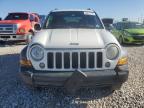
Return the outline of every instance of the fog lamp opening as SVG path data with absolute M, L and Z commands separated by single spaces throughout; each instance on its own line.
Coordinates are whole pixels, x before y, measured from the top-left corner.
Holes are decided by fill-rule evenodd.
M 44 63 L 40 63 L 39 66 L 41 68 L 45 68 L 45 64 Z

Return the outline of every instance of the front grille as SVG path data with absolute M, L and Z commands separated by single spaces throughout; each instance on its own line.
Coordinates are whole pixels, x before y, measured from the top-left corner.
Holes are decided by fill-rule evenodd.
M 54 69 L 59 70 L 59 69 L 70 70 L 80 69 L 91 70 L 98 69 L 103 67 L 103 54 L 102 52 L 86 51 L 66 51 L 62 52 L 58 51 L 53 51 L 55 52 L 48 52 L 47 55 L 47 66 L 48 70 L 56 70 Z
M 4 34 L 6 33 L 9 34 L 14 32 L 12 31 L 0 31 L 1 35 L 3 32 Z
M 0 24 L 0 28 L 4 28 L 2 27 L 9 28 L 10 26 L 10 28 L 14 26 L 11 24 Z
M 10 36 L 0 36 L 0 38 L 10 38 Z
M 0 34 L 6 34 L 15 33 L 15 27 L 14 26 L 16 25 L 10 24 L 0 24 Z
M 144 36 L 134 36 L 132 37 L 136 40 L 144 40 Z

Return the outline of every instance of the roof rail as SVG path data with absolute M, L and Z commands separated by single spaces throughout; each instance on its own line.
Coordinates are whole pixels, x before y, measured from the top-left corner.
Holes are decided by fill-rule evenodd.
M 87 8 L 87 10 L 93 10 L 91 8 Z

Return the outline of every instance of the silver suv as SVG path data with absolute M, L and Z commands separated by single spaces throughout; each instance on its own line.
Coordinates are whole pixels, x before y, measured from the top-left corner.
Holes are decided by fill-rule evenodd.
M 55 10 L 50 12 L 41 31 L 36 34 L 29 45 L 24 48 L 21 53 L 20 64 L 20 73 L 25 82 L 32 85 L 39 86 L 55 86 L 64 87 L 68 90 L 75 91 L 82 87 L 111 86 L 114 90 L 120 88 L 122 84 L 127 80 L 129 71 L 128 72 L 127 55 L 118 42 L 114 36 L 104 28 L 103 24 L 97 15 L 95 11 L 91 10 Z

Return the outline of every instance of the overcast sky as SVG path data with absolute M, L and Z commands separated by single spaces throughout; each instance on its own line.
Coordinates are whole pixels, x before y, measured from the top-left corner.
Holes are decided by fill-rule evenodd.
M 35 12 L 41 14 L 45 14 L 47 15 L 49 11 L 56 8 L 61 9 L 74 9 L 72 8 L 80 9 L 84 9 L 91 8 L 95 10 L 101 18 L 104 17 L 111 17 L 116 19 L 120 19 L 124 17 L 133 19 L 140 18 L 144 17 L 144 0 L 0 0 L 0 17 L 4 17 L 3 18 L 10 12 Z

